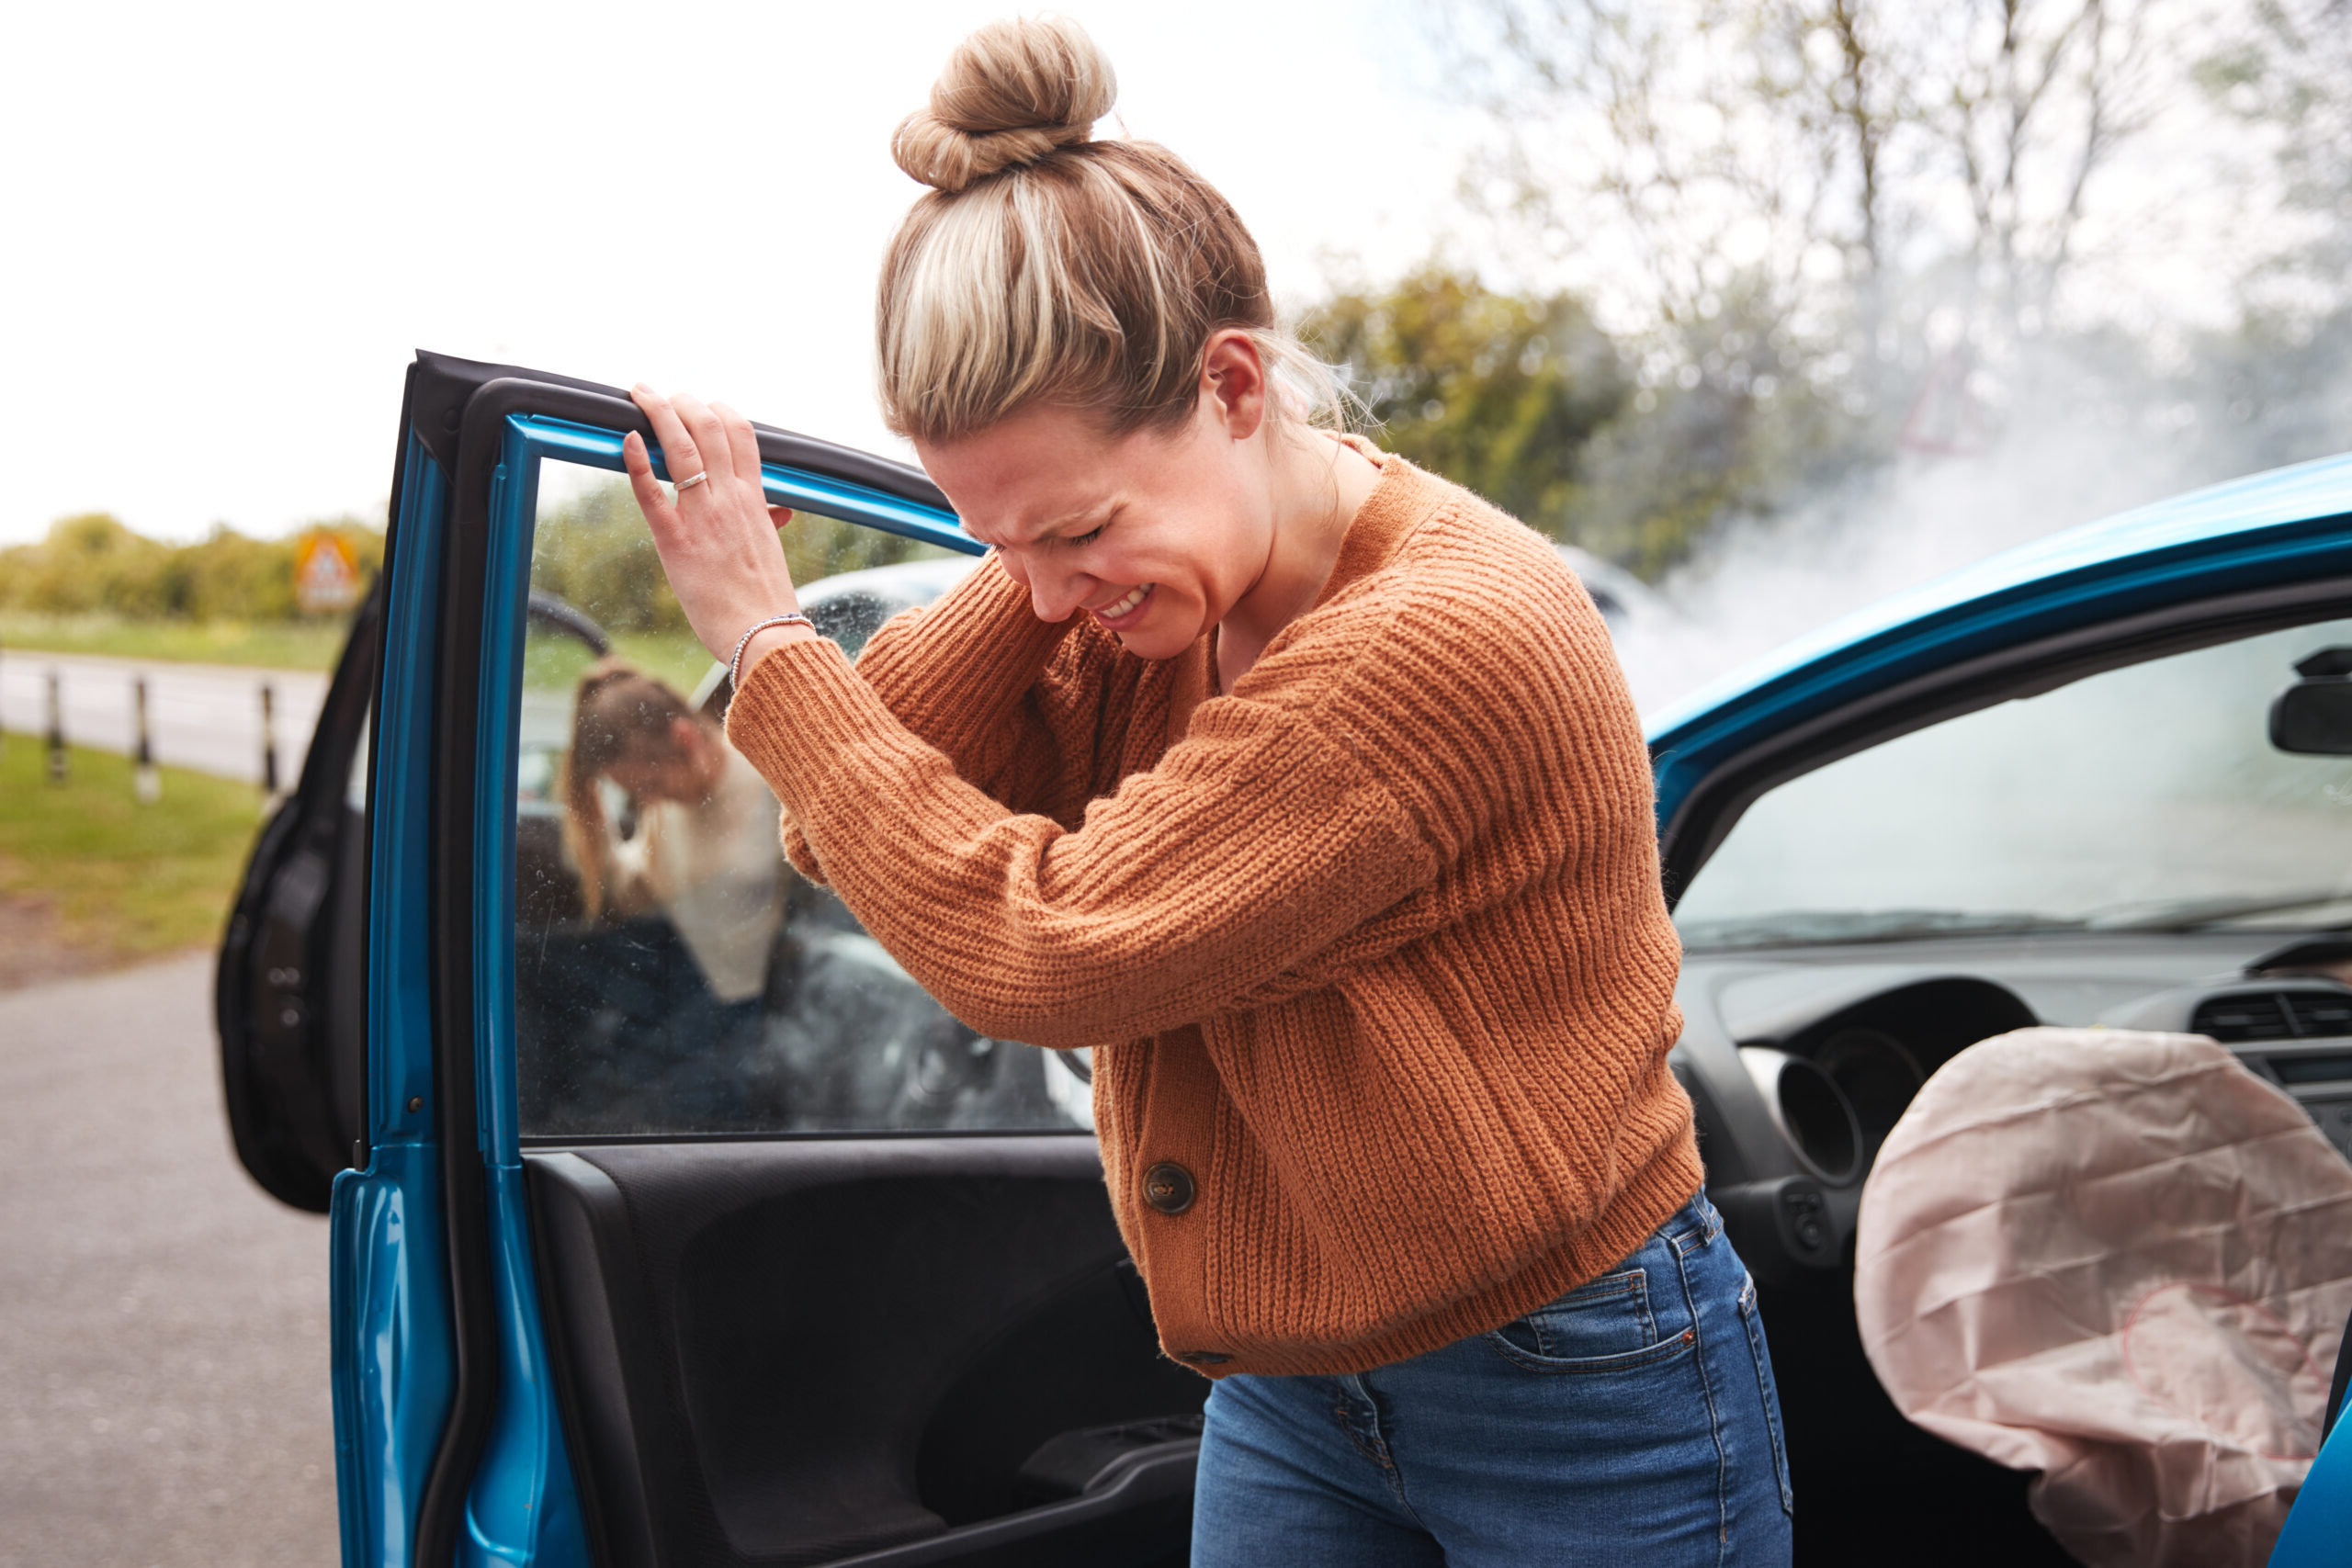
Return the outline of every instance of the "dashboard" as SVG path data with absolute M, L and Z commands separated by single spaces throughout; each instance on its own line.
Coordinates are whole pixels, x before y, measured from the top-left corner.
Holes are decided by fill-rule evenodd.
M 1678 994 L 1686 1026 L 1669 1063 L 1693 1099 L 1711 1195 L 1753 1272 L 1768 1284 L 1849 1266 L 1863 1184 L 1878 1150 L 1928 1077 L 1977 1040 L 2041 1023 L 2207 1033 L 2301 1103 L 2336 1149 L 2352 1158 L 2352 936 L 2239 932 L 2077 934 L 1962 938 L 1689 953 Z

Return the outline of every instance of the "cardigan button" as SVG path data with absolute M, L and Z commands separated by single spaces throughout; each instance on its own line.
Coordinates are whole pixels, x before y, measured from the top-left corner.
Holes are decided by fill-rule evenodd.
M 1144 1175 L 1143 1194 L 1147 1202 L 1160 1213 L 1171 1216 L 1182 1214 L 1191 1207 L 1196 1196 L 1196 1188 L 1192 1173 L 1174 1162 L 1161 1162 L 1151 1167 Z

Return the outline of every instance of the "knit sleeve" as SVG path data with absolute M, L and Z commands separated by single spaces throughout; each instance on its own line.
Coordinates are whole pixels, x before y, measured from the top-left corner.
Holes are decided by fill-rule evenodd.
M 1009 809 L 1066 815 L 1083 806 L 1092 763 L 1091 743 L 1100 713 L 1133 694 L 1076 616 L 1058 624 L 1040 621 L 1032 612 L 1026 592 L 1003 572 L 991 556 L 935 604 L 895 616 L 872 637 L 857 660 L 857 671 L 901 726 L 948 757 L 957 773 Z M 787 801 L 783 843 L 797 869 L 821 881 L 822 872 Z
M 1157 765 L 1088 805 L 1076 826 L 1012 809 L 961 775 L 953 757 L 912 726 L 827 642 L 811 639 L 780 645 L 753 668 L 729 717 L 729 737 L 769 781 L 829 878 L 873 935 L 944 1006 L 980 1033 L 1051 1046 L 1080 1046 L 1153 1033 L 1213 1016 L 1434 878 L 1441 864 L 1414 816 L 1353 754 L 1293 705 L 1231 695 L 1207 702 Z

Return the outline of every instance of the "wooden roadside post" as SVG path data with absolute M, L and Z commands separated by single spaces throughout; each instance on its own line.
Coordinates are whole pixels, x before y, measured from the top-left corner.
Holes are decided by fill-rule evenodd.
M 160 775 L 153 761 L 151 735 L 148 681 L 142 673 L 134 678 L 133 688 L 135 716 L 134 795 L 142 805 L 153 805 L 161 798 Z
M 60 673 L 53 668 L 49 672 L 47 682 L 47 779 L 51 785 L 62 785 L 67 782 L 68 760 L 64 732 Z
M 263 752 L 262 762 L 263 771 L 262 786 L 266 799 L 274 800 L 279 792 L 277 755 L 274 737 L 274 687 L 266 680 L 260 686 L 261 718 Z

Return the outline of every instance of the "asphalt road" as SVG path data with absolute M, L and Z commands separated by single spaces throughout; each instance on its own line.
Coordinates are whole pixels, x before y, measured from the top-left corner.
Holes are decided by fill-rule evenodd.
M 0 995 L 0 1097 L 11 1122 L 0 1144 L 0 1568 L 329 1565 L 338 1559 L 329 1377 L 326 1221 L 277 1205 L 246 1178 L 229 1148 L 209 1021 L 210 957 L 205 955 Z
M 134 748 L 133 679 L 143 674 L 148 680 L 152 741 L 156 762 L 177 765 L 258 784 L 262 779 L 263 739 L 260 690 L 267 682 L 274 691 L 275 714 L 271 728 L 277 747 L 280 788 L 292 788 L 328 686 L 325 674 L 0 649 L 0 729 L 38 734 L 47 729 L 47 677 L 58 674 L 66 736 L 71 742 L 128 753 Z

